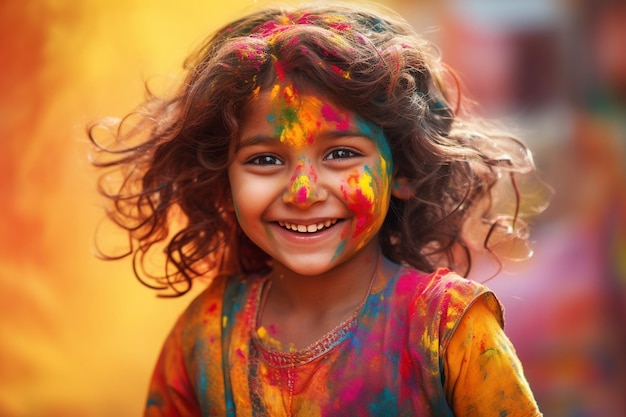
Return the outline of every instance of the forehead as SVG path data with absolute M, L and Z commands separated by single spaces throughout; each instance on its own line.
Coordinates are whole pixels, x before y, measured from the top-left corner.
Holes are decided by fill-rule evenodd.
M 332 119 L 332 115 L 328 113 L 329 109 L 354 116 L 353 112 L 342 108 L 334 103 L 332 99 L 322 93 L 314 87 L 309 87 L 301 88 L 289 82 L 277 82 L 272 85 L 264 89 L 258 88 L 249 100 L 245 119 L 248 119 L 253 114 L 265 113 L 265 116 L 269 116 L 269 122 L 275 121 L 272 116 L 277 118 L 282 117 L 280 121 L 289 122 L 297 121 L 290 118 L 296 113 L 306 113 L 311 112 L 316 113 L 324 119 Z
M 296 145 L 306 139 L 312 140 L 315 134 L 322 130 L 334 130 L 341 131 L 356 128 L 356 114 L 337 106 L 330 100 L 312 89 L 301 90 L 290 83 L 276 83 L 269 88 L 255 92 L 247 106 L 241 129 L 242 136 L 251 131 L 268 130 L 278 139 L 284 142 L 292 141 L 291 145 Z

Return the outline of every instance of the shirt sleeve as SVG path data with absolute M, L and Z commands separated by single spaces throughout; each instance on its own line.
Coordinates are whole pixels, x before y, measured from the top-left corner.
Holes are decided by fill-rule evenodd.
M 181 317 L 167 338 L 153 372 L 144 413 L 144 417 L 174 417 L 201 416 L 200 409 L 197 401 L 185 367 L 181 340 L 183 326 Z
M 503 324 L 498 318 L 502 316 L 499 304 L 492 292 L 480 296 L 467 311 L 460 321 L 444 353 L 444 389 L 449 403 L 457 417 L 491 416 L 523 417 L 542 416 L 523 373 L 522 366 L 511 343 L 503 330 Z

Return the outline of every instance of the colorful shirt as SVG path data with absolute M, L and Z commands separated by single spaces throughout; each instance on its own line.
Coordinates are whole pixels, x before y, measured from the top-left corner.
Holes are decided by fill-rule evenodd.
M 347 320 L 307 349 L 293 352 L 281 352 L 266 345 L 256 323 L 261 293 L 267 279 L 262 277 L 228 278 L 214 281 L 183 313 L 166 341 L 154 373 L 145 412 L 146 416 L 435 416 L 540 416 L 516 355 L 503 330 L 502 310 L 496 298 L 486 287 L 444 270 L 426 274 L 407 268 L 401 268 L 393 277 L 374 286 L 363 307 L 353 319 Z

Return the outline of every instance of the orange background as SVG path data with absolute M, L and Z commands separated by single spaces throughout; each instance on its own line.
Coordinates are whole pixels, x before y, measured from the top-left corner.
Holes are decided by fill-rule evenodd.
M 95 189 L 96 175 L 86 159 L 89 149 L 84 131 L 86 123 L 101 116 L 123 116 L 143 97 L 143 79 L 178 72 L 185 56 L 206 34 L 258 4 L 254 0 L 156 2 L 136 0 L 81 0 L 25 0 L 0 2 L 0 350 L 0 417 L 140 415 L 152 366 L 166 334 L 179 312 L 189 303 L 191 296 L 170 300 L 159 299 L 134 279 L 128 262 L 108 263 L 97 260 L 92 254 L 93 232 L 103 215 Z M 580 236 L 598 229 L 615 203 L 620 220 L 614 228 L 618 241 L 624 239 L 623 160 L 606 141 L 608 126 L 572 109 L 568 135 L 547 130 L 537 143 L 543 169 L 560 185 L 552 212 L 541 227 L 539 243 L 552 249 L 568 242 L 568 236 Z M 511 70 L 520 66 L 507 59 L 510 45 L 478 23 L 442 7 L 443 2 L 396 1 L 387 1 L 416 25 L 433 24 L 445 29 L 432 35 L 442 42 L 444 55 L 468 77 L 467 83 L 488 109 L 520 110 L 511 104 L 519 90 Z M 551 346 L 550 356 L 524 344 L 528 335 L 521 332 L 513 335 L 539 398 L 545 398 L 546 415 L 567 415 L 569 397 L 553 405 L 555 394 L 567 388 L 575 400 L 585 382 L 597 382 L 598 375 L 590 375 L 586 355 L 568 351 L 571 340 L 594 344 L 580 329 L 581 322 L 567 323 L 573 311 L 579 313 L 614 346 L 619 338 L 597 310 L 605 303 L 602 295 L 561 308 L 562 297 L 557 293 L 543 312 L 570 333 L 563 346 Z M 537 262 L 518 272 L 517 280 L 526 271 L 536 297 L 541 297 L 543 283 L 532 277 L 557 277 L 564 266 L 554 261 L 553 250 L 540 251 Z M 502 298 L 506 305 L 527 297 L 519 314 L 533 323 L 545 322 L 547 316 L 534 316 L 536 303 L 527 290 L 503 288 Z M 606 403 L 620 397 L 618 384 L 617 395 L 604 392 L 589 400 Z M 568 359 L 546 375 L 547 365 L 557 357 Z M 590 184 L 580 187 L 581 171 Z M 625 280 L 616 287 L 623 292 Z M 616 386 L 613 378 L 607 385 Z
M 190 299 L 162 300 L 135 280 L 127 262 L 114 263 L 100 262 L 92 254 L 93 231 L 103 214 L 95 188 L 95 173 L 88 163 L 85 124 L 96 117 L 124 115 L 143 97 L 143 78 L 179 71 L 183 58 L 199 40 L 245 8 L 253 6 L 253 1 L 230 0 L 226 2 L 153 2 L 133 0 L 79 1 L 26 0 L 0 2 L 0 71 L 0 192 L 0 416 L 91 416 L 138 415 L 143 403 L 150 372 L 167 329 Z

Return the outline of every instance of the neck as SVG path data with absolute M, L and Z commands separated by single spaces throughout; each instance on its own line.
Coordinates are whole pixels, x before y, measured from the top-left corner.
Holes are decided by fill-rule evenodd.
M 377 243 L 368 254 L 351 259 L 321 275 L 313 276 L 296 275 L 280 265 L 276 265 L 271 275 L 271 279 L 258 310 L 257 325 L 271 330 L 272 345 L 277 342 L 280 350 L 302 349 L 322 340 L 323 336 L 344 321 L 357 315 L 370 292 L 375 292 L 384 285 L 397 270 L 399 265 L 384 261 Z M 368 251 L 360 251 L 361 254 Z
M 364 248 L 353 258 L 333 268 L 321 275 L 309 276 L 297 274 L 280 265 L 275 265 L 271 277 L 271 290 L 269 294 L 268 302 L 277 310 L 281 310 L 285 313 L 301 312 L 314 315 L 339 313 L 344 310 L 349 310 L 360 304 L 367 294 L 371 284 L 377 273 L 382 255 L 376 243 L 370 248 Z

